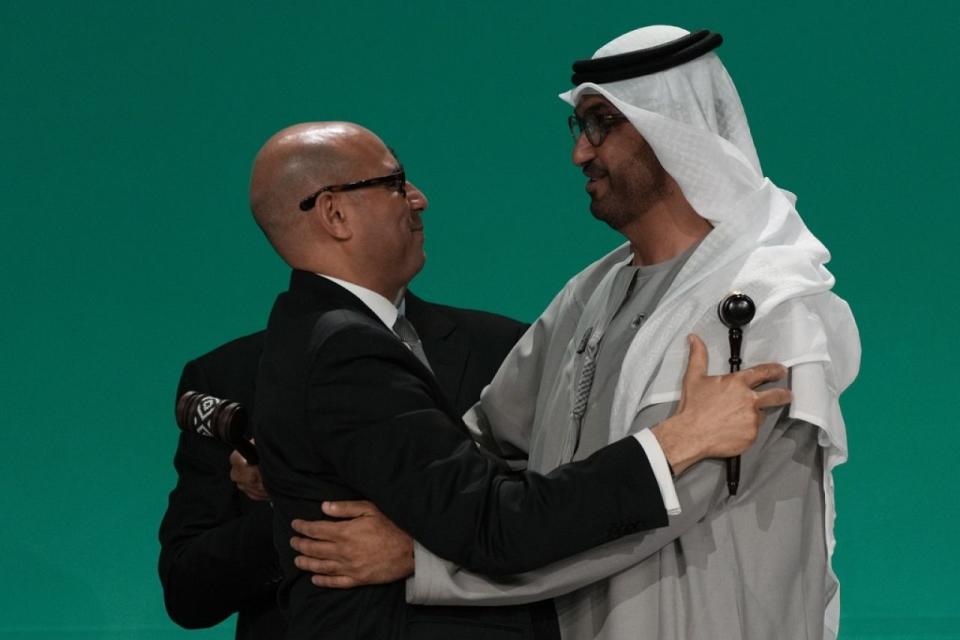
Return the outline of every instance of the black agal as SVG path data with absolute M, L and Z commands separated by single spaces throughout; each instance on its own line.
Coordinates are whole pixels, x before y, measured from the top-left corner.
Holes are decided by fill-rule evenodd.
M 700 30 L 666 43 L 645 49 L 594 59 L 585 59 L 574 62 L 572 80 L 574 85 L 590 82 L 599 84 L 612 82 L 647 75 L 675 67 L 708 53 L 722 44 L 723 40 L 721 34 L 705 30 Z

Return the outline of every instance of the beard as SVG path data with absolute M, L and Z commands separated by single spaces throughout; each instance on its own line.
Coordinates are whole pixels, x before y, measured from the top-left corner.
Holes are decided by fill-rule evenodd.
M 595 218 L 602 221 L 617 231 L 640 218 L 653 206 L 669 195 L 668 175 L 651 148 L 645 145 L 626 165 L 613 172 L 606 173 L 610 189 L 601 197 L 591 197 L 590 211 Z

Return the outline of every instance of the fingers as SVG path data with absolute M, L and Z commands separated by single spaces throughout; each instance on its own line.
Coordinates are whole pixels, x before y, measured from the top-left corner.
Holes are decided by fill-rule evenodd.
M 324 520 L 322 521 L 309 521 L 297 519 L 292 521 L 291 526 L 294 530 L 302 535 L 319 541 L 338 542 L 343 540 L 348 537 L 345 531 L 343 530 L 347 523 Z
M 245 458 L 237 451 L 234 451 L 229 455 L 230 467 L 229 477 L 249 499 L 262 501 L 269 500 L 269 495 L 263 486 L 258 466 L 249 464 Z
M 326 541 L 320 541 L 309 538 L 295 537 L 290 538 L 290 546 L 295 550 L 302 555 L 321 560 L 341 560 L 342 558 L 338 551 L 337 543 Z
M 229 460 L 231 465 L 230 474 L 231 479 L 235 482 L 260 482 L 260 475 L 258 465 L 250 465 L 247 461 L 238 451 L 234 450 L 230 455 Z
M 243 467 L 246 465 L 246 461 L 238 451 L 234 450 L 229 457 L 229 461 L 231 466 L 229 475 L 231 480 L 236 483 L 240 481 Z
M 236 450 L 233 450 L 229 458 L 232 468 L 238 468 L 243 467 L 250 466 L 246 458 Z
M 262 482 L 259 473 L 256 467 L 240 468 L 233 467 L 230 472 L 230 479 L 235 483 L 244 487 L 262 487 Z
M 322 504 L 322 509 L 325 514 L 333 517 L 342 518 L 353 518 L 380 513 L 376 506 L 371 502 L 367 501 L 327 501 Z
M 312 583 L 319 587 L 342 589 L 352 588 L 360 585 L 360 582 L 352 578 L 346 576 L 332 575 L 314 575 L 311 579 Z
M 343 562 L 334 559 L 297 555 L 294 560 L 295 566 L 301 570 L 314 574 L 311 578 L 311 582 L 319 587 L 345 589 L 360 586 L 361 582 L 354 578 L 342 574 L 346 571 L 347 567 Z M 310 549 L 312 553 L 318 549 L 333 549 L 336 545 L 325 544 L 294 537 L 290 542 L 291 546 L 299 551 L 303 549 Z
M 689 354 L 689 358 L 686 371 L 684 375 L 684 385 L 686 386 L 688 380 L 693 380 L 705 376 L 707 372 L 708 360 L 708 354 L 706 346 L 700 338 L 694 334 L 688 334 Z
M 302 571 L 318 574 L 331 575 L 340 575 L 342 571 L 341 563 L 337 561 L 324 559 L 323 560 L 302 555 L 295 556 L 294 564 Z
M 343 564 L 340 561 L 328 559 L 319 559 L 303 555 L 295 556 L 294 562 L 295 566 L 299 569 L 306 572 L 331 576 L 336 575 L 342 575 L 345 573 Z
M 738 374 L 746 383 L 749 387 L 754 388 L 762 384 L 782 379 L 786 375 L 787 370 L 783 365 L 776 363 L 764 363 L 742 371 Z
M 242 492 L 250 499 L 256 501 L 266 501 L 270 500 L 270 496 L 260 483 L 254 486 L 239 486 Z
M 792 399 L 792 394 L 789 389 L 778 388 L 758 392 L 755 406 L 759 409 L 782 406 L 790 403 Z

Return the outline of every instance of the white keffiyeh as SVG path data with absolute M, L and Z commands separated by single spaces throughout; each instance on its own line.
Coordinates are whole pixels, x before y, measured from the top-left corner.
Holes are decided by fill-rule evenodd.
M 825 266 L 831 254 L 808 230 L 795 209 L 795 198 L 763 176 L 738 92 L 717 55 L 709 53 L 693 61 L 656 74 L 599 85 L 586 82 L 560 96 L 573 106 L 585 94 L 600 94 L 624 114 L 650 144 L 666 171 L 675 179 L 690 204 L 715 227 L 695 251 L 626 353 L 614 399 L 610 442 L 626 436 L 638 411 L 649 405 L 678 399 L 687 355 L 686 334 L 698 333 L 710 347 L 710 373 L 726 371 L 726 329 L 717 319 L 718 292 L 742 291 L 757 303 L 756 317 L 745 332 L 744 365 L 774 360 L 793 368 L 791 416 L 818 426 L 824 452 L 825 522 L 828 553 L 833 554 L 835 508 L 831 470 L 847 458 L 846 433 L 838 402 L 839 395 L 853 380 L 859 368 L 860 344 L 856 326 L 847 304 L 830 292 L 835 280 Z M 632 31 L 608 43 L 594 54 L 594 58 L 643 49 L 672 41 L 689 33 L 676 27 L 655 26 Z M 824 637 L 835 637 L 839 622 L 839 592 L 827 606 Z

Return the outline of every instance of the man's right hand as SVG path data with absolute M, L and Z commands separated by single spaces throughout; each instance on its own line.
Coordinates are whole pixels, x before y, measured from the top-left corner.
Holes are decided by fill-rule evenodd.
M 230 474 L 230 478 L 236 485 L 239 490 L 252 500 L 259 501 L 265 501 L 270 499 L 262 483 L 262 479 L 257 465 L 252 465 L 236 450 L 231 453 L 229 458 L 231 466 Z
M 679 474 L 693 464 L 704 458 L 724 458 L 739 455 L 748 449 L 755 439 L 763 417 L 763 409 L 785 405 L 791 401 L 790 390 L 782 388 L 754 391 L 757 386 L 782 379 L 788 371 L 782 365 L 773 363 L 761 364 L 739 372 L 716 376 L 707 375 L 708 356 L 706 347 L 700 338 L 691 334 L 688 339 L 690 350 L 689 360 L 683 381 L 682 393 L 676 414 L 651 430 L 657 438 L 675 474 Z
M 291 527 L 302 536 L 292 537 L 290 545 L 301 554 L 295 558 L 296 567 L 314 573 L 311 579 L 316 586 L 331 588 L 350 588 L 363 585 L 382 584 L 403 579 L 412 574 L 415 568 L 413 540 L 377 509 L 373 503 L 366 501 L 323 502 L 322 508 L 325 514 L 341 519 L 316 521 L 293 520 Z

